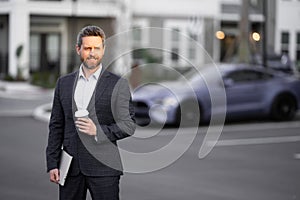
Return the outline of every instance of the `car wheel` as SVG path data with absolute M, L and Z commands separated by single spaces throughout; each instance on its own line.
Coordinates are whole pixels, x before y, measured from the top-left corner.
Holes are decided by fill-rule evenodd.
M 274 101 L 271 108 L 271 117 L 273 120 L 280 121 L 292 120 L 295 116 L 297 109 L 296 101 L 295 101 L 294 97 L 288 94 L 282 94 L 278 96 L 277 96 Z
M 199 104 L 195 105 L 195 102 L 191 102 L 189 101 L 181 104 L 177 111 L 177 124 L 180 125 L 178 124 L 185 126 L 197 126 L 200 124 L 201 110 Z

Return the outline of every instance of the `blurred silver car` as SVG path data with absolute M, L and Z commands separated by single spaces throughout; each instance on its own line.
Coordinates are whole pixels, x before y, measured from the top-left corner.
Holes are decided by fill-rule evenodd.
M 275 71 L 258 66 L 242 64 L 221 64 L 219 65 L 208 65 L 197 70 L 193 69 L 185 74 L 176 81 L 162 82 L 144 85 L 134 90 L 133 95 L 133 101 L 135 109 L 137 123 L 141 125 L 146 125 L 150 123 L 169 124 L 180 124 L 183 122 L 186 124 L 205 123 L 209 122 L 213 116 L 221 114 L 225 111 L 226 120 L 247 119 L 261 117 L 279 121 L 286 120 L 292 120 L 295 116 L 299 108 L 300 102 L 300 79 L 292 75 Z M 213 105 L 212 93 L 221 94 L 222 90 L 224 93 L 225 104 Z M 193 98 L 195 98 L 199 109 L 189 108 Z M 186 89 L 188 85 L 193 89 Z M 219 75 L 215 72 L 217 67 Z M 216 98 L 222 98 L 221 96 Z

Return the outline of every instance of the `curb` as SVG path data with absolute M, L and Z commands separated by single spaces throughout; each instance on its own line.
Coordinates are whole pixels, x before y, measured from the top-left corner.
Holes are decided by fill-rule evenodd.
M 49 122 L 51 113 L 46 111 L 49 110 L 50 110 L 52 106 L 52 103 L 47 103 L 49 104 L 46 104 L 39 106 L 36 108 L 34 110 L 32 116 L 33 114 L 34 119 L 41 120 L 39 121 Z

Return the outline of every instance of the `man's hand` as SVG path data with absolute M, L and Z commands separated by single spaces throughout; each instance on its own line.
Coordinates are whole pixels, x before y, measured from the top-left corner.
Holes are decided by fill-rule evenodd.
M 57 169 L 52 169 L 52 171 L 51 169 L 49 173 L 50 175 L 50 181 L 56 183 L 58 183 L 60 179 L 59 172 L 59 170 Z
M 92 136 L 96 136 L 97 130 L 96 126 L 93 121 L 89 118 L 78 118 L 75 123 L 78 129 L 82 132 L 88 135 Z

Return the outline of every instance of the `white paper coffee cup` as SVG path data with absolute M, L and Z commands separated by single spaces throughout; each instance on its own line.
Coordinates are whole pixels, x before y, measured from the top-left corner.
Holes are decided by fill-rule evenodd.
M 78 118 L 88 118 L 89 112 L 86 110 L 77 110 L 75 113 L 75 117 Z

